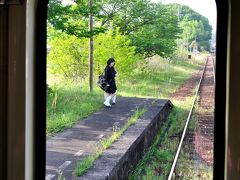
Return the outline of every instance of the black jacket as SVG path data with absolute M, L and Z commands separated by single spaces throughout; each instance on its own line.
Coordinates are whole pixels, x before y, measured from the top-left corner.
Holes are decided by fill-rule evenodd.
M 117 73 L 114 68 L 115 67 L 112 67 L 106 66 L 105 71 L 105 76 L 107 83 L 108 81 L 109 86 L 106 91 L 108 93 L 113 94 L 115 93 L 117 89 L 115 80 L 116 74 Z

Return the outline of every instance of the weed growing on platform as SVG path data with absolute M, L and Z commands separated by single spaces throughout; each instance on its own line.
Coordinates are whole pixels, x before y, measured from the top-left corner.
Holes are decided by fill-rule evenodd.
M 92 168 L 92 166 L 97 159 L 102 155 L 103 151 L 104 150 L 100 149 L 98 151 L 93 154 L 88 156 L 79 163 L 78 163 L 76 168 L 74 172 L 75 175 L 78 176 L 79 176 L 86 172 L 91 166 Z
M 111 145 L 113 143 L 117 140 L 118 140 L 121 135 L 131 126 L 136 123 L 139 118 L 146 112 L 146 109 L 139 109 L 141 110 L 136 110 L 134 114 L 130 117 L 127 123 L 118 131 L 113 133 L 111 136 L 100 141 L 101 147 L 96 150 L 96 152 L 94 152 L 94 154 L 88 156 L 80 162 L 79 163 L 78 162 L 74 172 L 74 173 L 76 176 L 80 176 L 87 171 L 102 154 L 103 154 L 104 150 L 108 149 Z
M 136 123 L 140 116 L 141 117 L 146 111 L 146 109 L 141 109 L 143 110 L 137 110 L 124 126 L 118 131 L 113 133 L 113 135 L 108 138 L 101 140 L 101 144 L 105 150 L 106 149 L 110 147 L 109 146 L 121 136 L 129 127 Z
M 130 180 L 141 179 L 166 179 L 170 171 L 177 147 L 179 143 L 180 139 L 178 135 L 182 133 L 188 113 L 192 103 L 193 97 L 188 97 L 185 102 L 174 102 L 174 107 L 172 111 L 166 121 L 160 129 L 151 146 L 149 150 L 144 155 L 133 172 L 132 171 L 129 177 Z

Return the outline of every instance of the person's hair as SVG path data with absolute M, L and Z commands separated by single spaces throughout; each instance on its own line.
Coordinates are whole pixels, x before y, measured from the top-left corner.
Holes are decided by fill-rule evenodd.
M 108 67 L 112 62 L 115 62 L 115 59 L 114 58 L 109 58 L 111 59 L 108 59 L 107 63 Z

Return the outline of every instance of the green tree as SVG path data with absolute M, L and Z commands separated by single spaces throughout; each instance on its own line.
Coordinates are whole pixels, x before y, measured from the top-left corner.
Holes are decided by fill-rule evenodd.
M 88 37 L 90 41 L 89 42 L 89 81 L 90 91 L 94 90 L 93 89 L 93 36 L 99 34 L 100 32 L 104 32 L 104 28 L 100 27 L 94 27 L 93 24 L 93 17 L 100 17 L 98 6 L 95 6 L 95 4 L 93 4 L 93 0 L 76 0 L 74 4 L 69 6 L 63 6 L 60 1 L 56 0 L 52 0 L 52 1 L 49 5 L 49 10 L 52 11 L 49 15 L 49 22 L 57 29 L 59 29 L 66 33 L 70 35 L 73 35 L 79 38 L 86 37 Z
M 105 33 L 102 33 L 98 35 L 95 39 L 95 43 L 94 56 L 96 60 L 97 66 L 95 66 L 95 69 L 97 73 L 101 73 L 104 68 L 105 68 L 107 60 L 111 57 L 114 57 L 116 60 L 116 69 L 120 72 L 121 76 L 126 75 L 127 75 L 132 72 L 132 71 L 135 67 L 137 61 L 142 59 L 140 55 L 136 54 L 134 46 L 131 46 L 131 42 L 126 36 L 122 35 L 119 29 L 115 29 L 117 30 L 111 30 Z
M 48 28 L 48 43 L 51 47 L 51 51 L 48 55 L 48 59 L 47 66 L 48 74 L 60 78 L 62 82 L 66 82 L 77 83 L 82 82 L 86 83 L 89 76 L 88 71 L 89 64 L 88 63 L 88 38 L 79 38 L 75 36 L 67 34 L 54 29 L 49 23 Z M 131 40 L 125 36 L 120 33 L 119 29 L 111 30 L 104 33 L 101 33 L 94 38 L 95 43 L 94 54 L 95 63 L 94 69 L 94 73 L 96 79 L 106 66 L 107 61 L 110 57 L 114 57 L 116 60 L 116 68 L 121 76 L 128 75 L 136 66 L 136 62 L 142 59 L 140 55 L 135 52 L 135 47 L 131 45 Z
M 168 7 L 161 4 L 156 4 L 151 6 L 153 7 L 152 8 L 151 12 L 154 13 L 154 18 L 153 23 L 144 25 L 138 30 L 134 33 L 130 35 L 131 38 L 133 42 L 132 44 L 137 47 L 137 52 L 142 54 L 146 57 L 149 57 L 154 55 L 157 54 L 161 56 L 168 56 L 172 53 L 173 53 L 176 48 L 176 40 L 179 36 L 180 30 L 177 24 L 177 16 L 171 13 L 171 12 Z
M 179 25 L 182 30 L 181 40 L 183 47 L 184 45 L 187 49 L 187 41 L 189 46 L 193 41 L 197 41 L 200 47 L 200 50 L 209 50 L 210 46 L 210 44 L 209 40 L 211 39 L 212 35 L 212 28 L 207 18 L 196 12 L 187 6 L 175 4 L 172 4 L 167 6 L 171 7 L 173 13 L 177 14 L 179 10 Z
M 88 76 L 88 42 L 86 38 L 81 38 L 81 39 L 71 35 L 65 34 L 67 33 L 60 33 L 53 30 L 51 30 L 52 34 L 48 36 L 52 37 L 48 40 L 48 44 L 51 46 L 51 50 L 48 55 L 47 70 L 50 75 L 54 75 L 60 79 L 64 82 L 78 83 L 81 80 L 85 80 Z
M 89 17 L 91 11 L 95 20 L 98 21 L 98 18 L 102 19 L 102 15 L 100 13 L 100 9 L 98 3 L 95 3 L 90 12 L 89 1 L 87 0 L 76 0 L 74 4 L 65 6 L 62 4 L 60 0 L 50 0 L 49 2 L 48 13 L 48 22 L 53 25 L 54 28 L 66 33 L 70 35 L 73 35 L 80 38 L 83 37 L 91 37 L 105 31 L 105 28 L 101 26 L 97 26 L 97 22 L 96 24 L 92 30 L 93 31 L 89 31 Z

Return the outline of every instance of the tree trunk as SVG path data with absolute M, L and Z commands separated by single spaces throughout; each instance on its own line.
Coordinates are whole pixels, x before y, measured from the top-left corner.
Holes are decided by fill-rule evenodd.
M 90 33 L 89 46 L 89 80 L 90 92 L 94 91 L 93 90 L 93 35 L 92 37 L 91 33 L 93 29 L 93 19 L 92 10 L 93 4 L 93 0 L 89 0 L 90 15 L 89 16 L 89 29 Z

